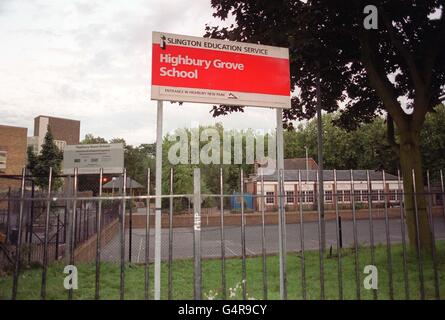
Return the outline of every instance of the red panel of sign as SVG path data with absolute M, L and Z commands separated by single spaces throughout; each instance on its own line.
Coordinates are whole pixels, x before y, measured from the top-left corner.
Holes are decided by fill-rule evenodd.
M 243 43 L 159 33 L 155 32 L 153 36 L 152 57 L 152 100 L 162 100 L 255 106 L 290 108 L 290 81 L 288 51 L 286 48 L 282 48 Z

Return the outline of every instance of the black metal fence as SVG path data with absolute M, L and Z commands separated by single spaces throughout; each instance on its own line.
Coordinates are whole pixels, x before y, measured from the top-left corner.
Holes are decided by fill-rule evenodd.
M 131 190 L 124 172 L 123 185 L 110 192 L 103 188 L 103 174 L 80 188 L 78 175 L 63 177 L 62 191 L 37 190 L 29 177 L 22 175 L 19 189 L 10 189 L 0 195 L 0 233 L 5 236 L 1 242 L 0 261 L 3 270 L 0 276 L 0 299 L 7 299 L 153 299 L 157 289 L 163 299 L 441 299 L 445 294 L 445 230 L 444 187 L 442 170 L 434 175 L 434 181 L 427 172 L 424 192 L 407 193 L 403 189 L 402 176 L 370 171 L 334 171 L 324 174 L 325 193 L 321 196 L 317 193 L 320 178 L 316 172 L 297 171 L 281 172 L 274 176 L 252 176 L 246 179 L 241 171 L 238 195 L 224 193 L 224 176 L 220 170 L 220 194 L 201 194 L 199 171 L 195 170 L 194 194 L 175 194 L 172 185 L 174 169 L 169 177 L 170 192 L 161 196 L 167 203 L 159 217 L 160 234 L 156 234 L 156 210 L 149 182 L 144 190 Z M 64 287 L 65 265 L 77 266 L 79 274 L 79 289 Z M 421 240 L 422 216 L 427 218 L 430 242 L 426 246 Z M 244 194 L 248 192 L 253 197 L 254 210 L 245 210 Z M 411 214 L 414 218 L 415 234 L 409 234 L 406 217 Z M 214 198 L 215 208 L 200 208 L 204 198 Z M 175 201 L 189 203 L 189 209 L 175 212 Z M 415 205 L 411 211 L 405 208 L 405 197 L 413 197 Z M 240 204 L 240 210 L 231 210 L 228 205 L 235 196 Z M 156 238 L 159 242 L 161 261 L 156 265 Z M 425 208 L 418 200 L 425 199 Z

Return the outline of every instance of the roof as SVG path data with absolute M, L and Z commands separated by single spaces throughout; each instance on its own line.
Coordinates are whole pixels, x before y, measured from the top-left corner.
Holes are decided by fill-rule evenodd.
M 298 181 L 298 172 L 301 171 L 301 180 L 306 182 L 306 170 L 284 170 L 284 181 Z M 351 170 L 336 170 L 337 181 L 350 181 L 351 175 Z M 353 174 L 354 181 L 367 181 L 367 170 L 352 170 Z M 373 181 L 379 181 L 383 180 L 382 171 L 369 170 L 370 180 Z M 334 181 L 334 170 L 323 170 L 323 177 L 324 181 Z M 317 170 L 308 170 L 308 181 L 313 181 L 314 183 L 317 179 Z M 398 180 L 397 176 L 385 172 L 385 180 L 390 181 Z M 264 181 L 277 181 L 277 175 L 275 174 L 273 175 L 264 175 Z
M 318 165 L 314 159 L 312 158 L 307 158 L 307 160 L 308 168 L 306 168 L 306 158 L 287 158 L 289 159 L 284 159 L 284 169 L 287 170 L 304 170 L 309 169 L 310 170 L 314 170 L 318 169 Z M 266 167 L 270 165 L 272 166 L 270 167 L 276 167 L 276 160 L 270 159 L 268 159 L 266 163 L 261 163 L 257 162 L 257 166 L 255 166 L 255 174 L 257 171 L 259 166 L 260 167 Z
M 116 177 L 114 181 L 110 181 L 103 185 L 103 188 L 106 189 L 119 188 L 120 184 L 121 186 L 123 181 L 122 177 Z M 129 177 L 127 177 L 126 180 L 126 188 L 129 189 L 136 189 L 143 188 L 145 187 L 135 180 Z
M 37 119 L 42 117 L 47 118 L 55 119 L 58 120 L 73 121 L 78 122 L 82 122 L 79 120 L 67 118 L 59 117 L 44 115 L 39 115 L 34 118 L 35 119 Z
M 288 159 L 284 159 L 284 169 L 287 170 L 306 170 L 306 158 L 292 158 Z M 316 162 L 312 158 L 308 158 L 308 169 L 313 170 L 319 169 L 318 168 L 318 166 Z

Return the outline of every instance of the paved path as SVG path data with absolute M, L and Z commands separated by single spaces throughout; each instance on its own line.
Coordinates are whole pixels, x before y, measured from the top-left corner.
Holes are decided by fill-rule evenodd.
M 193 258 L 193 228 L 175 228 L 173 238 L 173 259 Z M 216 227 L 202 228 L 202 256 L 208 258 L 219 258 L 221 254 L 220 230 Z M 241 228 L 237 226 L 227 226 L 225 230 L 225 248 L 227 257 L 241 256 Z M 260 255 L 262 251 L 261 238 L 261 226 L 246 226 L 246 255 Z M 145 229 L 133 229 L 132 234 L 132 262 L 144 263 L 145 255 Z M 304 227 L 304 244 L 305 250 L 318 249 L 319 245 L 318 238 L 318 222 L 305 222 Z M 286 229 L 287 251 L 300 251 L 300 224 L 289 224 Z M 265 227 L 266 241 L 266 253 L 278 253 L 278 225 L 269 225 Z M 102 260 L 107 261 L 120 261 L 119 240 L 119 234 L 102 249 Z M 365 220 L 357 220 L 358 240 L 360 245 L 369 245 L 369 222 Z M 375 243 L 386 244 L 385 220 L 374 220 L 374 235 Z M 391 243 L 398 243 L 402 241 L 400 219 L 390 219 L 389 226 Z M 353 246 L 353 226 L 352 221 L 342 221 L 344 247 Z M 326 235 L 327 249 L 331 246 L 336 247 L 336 231 L 335 221 L 326 221 Z M 442 217 L 435 217 L 435 239 L 445 239 L 445 224 Z M 168 229 L 162 229 L 162 260 L 168 259 Z M 153 261 L 154 247 L 154 229 L 150 231 L 150 261 Z M 129 239 L 128 230 L 126 230 L 126 258 L 128 262 L 129 252 Z

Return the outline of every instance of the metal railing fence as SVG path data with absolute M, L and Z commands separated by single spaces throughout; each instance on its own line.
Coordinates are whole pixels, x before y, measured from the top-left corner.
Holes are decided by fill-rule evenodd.
M 196 299 L 210 298 L 216 292 L 220 298 L 255 298 L 348 299 L 441 299 L 445 293 L 445 284 L 441 280 L 445 273 L 445 217 L 443 172 L 439 172 L 437 181 L 432 181 L 427 171 L 424 192 L 406 192 L 399 172 L 388 181 L 386 172 L 381 172 L 381 190 L 376 194 L 369 170 L 358 182 L 351 169 L 348 181 L 339 181 L 336 170 L 332 170 L 332 187 L 326 188 L 322 195 L 318 194 L 318 174 L 310 187 L 302 181 L 303 171 L 298 171 L 291 180 L 286 180 L 284 172 L 277 173 L 275 181 L 261 176 L 248 180 L 240 170 L 239 195 L 225 193 L 223 169 L 219 178 L 219 194 L 201 194 L 199 168 L 194 172 L 194 192 L 190 194 L 174 194 L 174 168 L 169 175 L 169 192 L 160 196 L 169 202 L 163 210 L 161 243 L 163 266 L 167 271 L 162 276 L 163 297 L 167 299 L 183 298 Z M 118 298 L 123 299 L 131 292 L 130 298 L 152 298 L 154 237 L 154 199 L 150 189 L 150 173 L 148 169 L 144 190 L 137 193 L 127 185 L 127 173 L 123 173 L 123 185 L 117 193 L 104 192 L 102 169 L 91 192 L 78 191 L 79 174 L 67 177 L 62 191 L 36 190 L 23 170 L 18 191 L 9 190 L 0 197 L 0 231 L 6 235 L 1 248 L 0 261 L 7 272 L 3 273 L 3 284 L 11 280 L 9 299 L 21 298 L 19 287 L 28 279 L 20 275 L 33 270 L 41 271 L 40 299 L 48 299 L 50 265 L 61 263 L 77 266 L 92 263 L 89 274 L 83 275 L 94 281 L 91 298 L 100 299 L 109 276 L 102 269 L 110 264 L 118 267 Z M 368 266 L 378 266 L 379 289 L 370 289 L 364 286 Z M 213 198 L 217 206 L 204 225 L 201 208 L 205 198 Z M 175 214 L 175 201 L 186 201 L 193 206 L 193 214 Z M 254 204 L 252 212 L 245 211 L 245 191 L 249 182 Z M 238 196 L 241 207 L 239 211 L 228 208 L 228 199 Z M 349 185 L 349 208 L 339 207 L 340 199 L 345 200 L 345 185 Z M 142 271 L 143 280 L 136 284 L 130 275 L 133 269 Z M 308 191 L 312 191 L 314 211 L 307 210 Z M 414 239 L 410 233 L 407 218 L 410 214 L 414 219 Z M 76 298 L 75 290 L 71 287 L 67 292 L 67 299 Z M 412 197 L 413 208 L 406 208 L 407 197 Z M 30 271 L 23 268 L 33 262 L 38 265 Z M 427 247 L 424 243 L 425 230 L 429 230 Z M 331 207 L 321 216 L 321 205 Z M 411 176 L 403 178 L 415 180 L 414 170 Z M 9 298 L 3 289 L 0 297 Z M 50 170 L 49 186 L 54 178 Z M 275 203 L 279 203 L 277 212 L 273 212 Z M 234 293 L 238 288 L 241 292 L 240 297 Z M 280 221 L 284 229 L 277 229 Z M 182 279 L 193 279 L 192 284 Z

